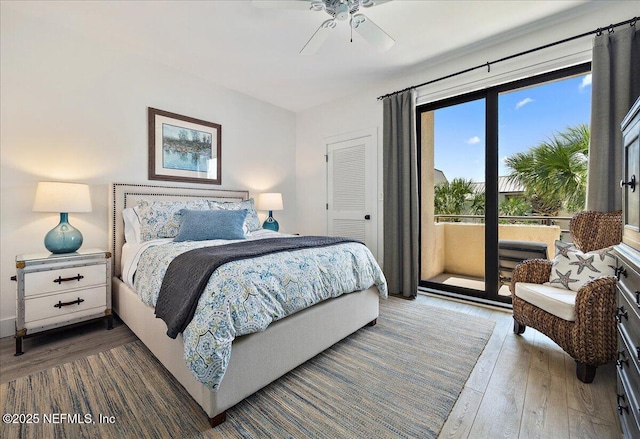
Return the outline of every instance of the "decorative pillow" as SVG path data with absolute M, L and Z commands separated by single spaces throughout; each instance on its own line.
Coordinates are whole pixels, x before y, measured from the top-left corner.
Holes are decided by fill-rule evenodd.
M 140 220 L 140 241 L 142 242 L 160 238 L 174 238 L 178 233 L 181 221 L 181 216 L 180 212 L 182 209 L 201 210 L 208 210 L 209 206 L 206 200 L 168 201 L 155 201 L 141 200 L 135 208 L 135 210 Z
M 178 235 L 175 237 L 174 242 L 190 241 L 198 241 L 218 239 L 230 240 L 237 239 L 245 239 L 243 227 L 247 214 L 247 210 L 193 210 L 183 209 L 181 212 L 182 220 Z
M 255 231 L 261 229 L 261 225 L 254 203 L 254 198 L 238 202 L 222 202 L 209 200 L 210 209 L 235 210 L 247 210 L 247 215 L 245 221 L 249 231 Z
M 140 242 L 140 237 L 141 233 L 140 228 L 140 221 L 137 214 L 133 208 L 125 208 L 122 212 L 123 219 L 124 225 L 124 229 L 125 241 L 131 243 L 136 243 Z
M 594 279 L 604 276 L 614 276 L 615 272 L 615 257 L 613 251 L 613 247 L 609 247 L 587 253 L 582 252 L 572 245 L 559 241 L 555 241 L 555 253 L 549 281 L 545 285 L 568 289 L 573 291 L 577 291 L 588 282 Z

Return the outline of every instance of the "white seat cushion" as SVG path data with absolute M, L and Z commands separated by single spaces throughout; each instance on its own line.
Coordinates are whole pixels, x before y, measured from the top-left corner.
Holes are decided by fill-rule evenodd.
M 516 296 L 564 320 L 571 321 L 575 321 L 575 306 L 576 292 L 568 289 L 554 287 L 542 284 L 528 283 L 517 282 L 515 286 L 515 292 Z

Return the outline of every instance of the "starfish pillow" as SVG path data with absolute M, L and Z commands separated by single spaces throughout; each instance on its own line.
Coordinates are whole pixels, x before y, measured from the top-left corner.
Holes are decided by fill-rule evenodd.
M 577 291 L 585 284 L 594 279 L 604 276 L 615 276 L 615 258 L 612 246 L 602 249 L 586 253 L 581 252 L 571 244 L 560 241 L 555 241 L 555 253 L 549 281 L 545 285 L 568 289 L 573 291 Z

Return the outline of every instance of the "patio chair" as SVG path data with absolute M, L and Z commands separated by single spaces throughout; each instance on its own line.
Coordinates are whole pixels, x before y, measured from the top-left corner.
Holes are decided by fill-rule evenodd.
M 557 249 L 554 261 L 539 259 L 528 260 L 521 263 L 514 270 L 510 287 L 513 303 L 514 333 L 522 334 L 529 325 L 548 336 L 576 361 L 576 373 L 579 380 L 587 384 L 593 381 L 598 366 L 615 360 L 617 343 L 616 332 L 616 277 L 615 258 L 609 247 L 620 243 L 622 235 L 622 212 L 603 213 L 589 211 L 576 214 L 570 221 L 570 229 L 576 249 L 566 244 L 556 243 Z M 589 275 L 583 285 L 579 278 L 587 274 L 583 261 L 601 263 L 598 277 Z M 577 258 L 568 264 L 572 271 L 561 272 L 560 265 L 570 258 Z
M 547 243 L 527 241 L 499 240 L 498 244 L 499 276 L 500 286 L 505 285 L 510 285 L 513 271 L 518 264 L 527 259 L 548 259 Z

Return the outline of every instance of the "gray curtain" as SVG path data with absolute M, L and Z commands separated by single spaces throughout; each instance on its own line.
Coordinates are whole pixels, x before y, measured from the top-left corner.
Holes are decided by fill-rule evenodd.
M 591 134 L 589 153 L 587 194 L 586 209 L 604 212 L 619 210 L 622 208 L 622 191 L 618 188 L 622 175 L 622 141 L 620 124 L 640 93 L 640 48 L 635 25 L 621 28 L 617 28 L 614 32 L 604 31 L 602 35 L 596 36 L 594 41 L 592 63 L 592 89 Z
M 383 100 L 383 115 L 384 119 L 383 134 L 384 242 L 384 270 L 390 293 L 412 298 L 417 295 L 418 279 L 419 214 L 418 209 L 418 167 L 412 92 L 408 91 L 388 97 Z

